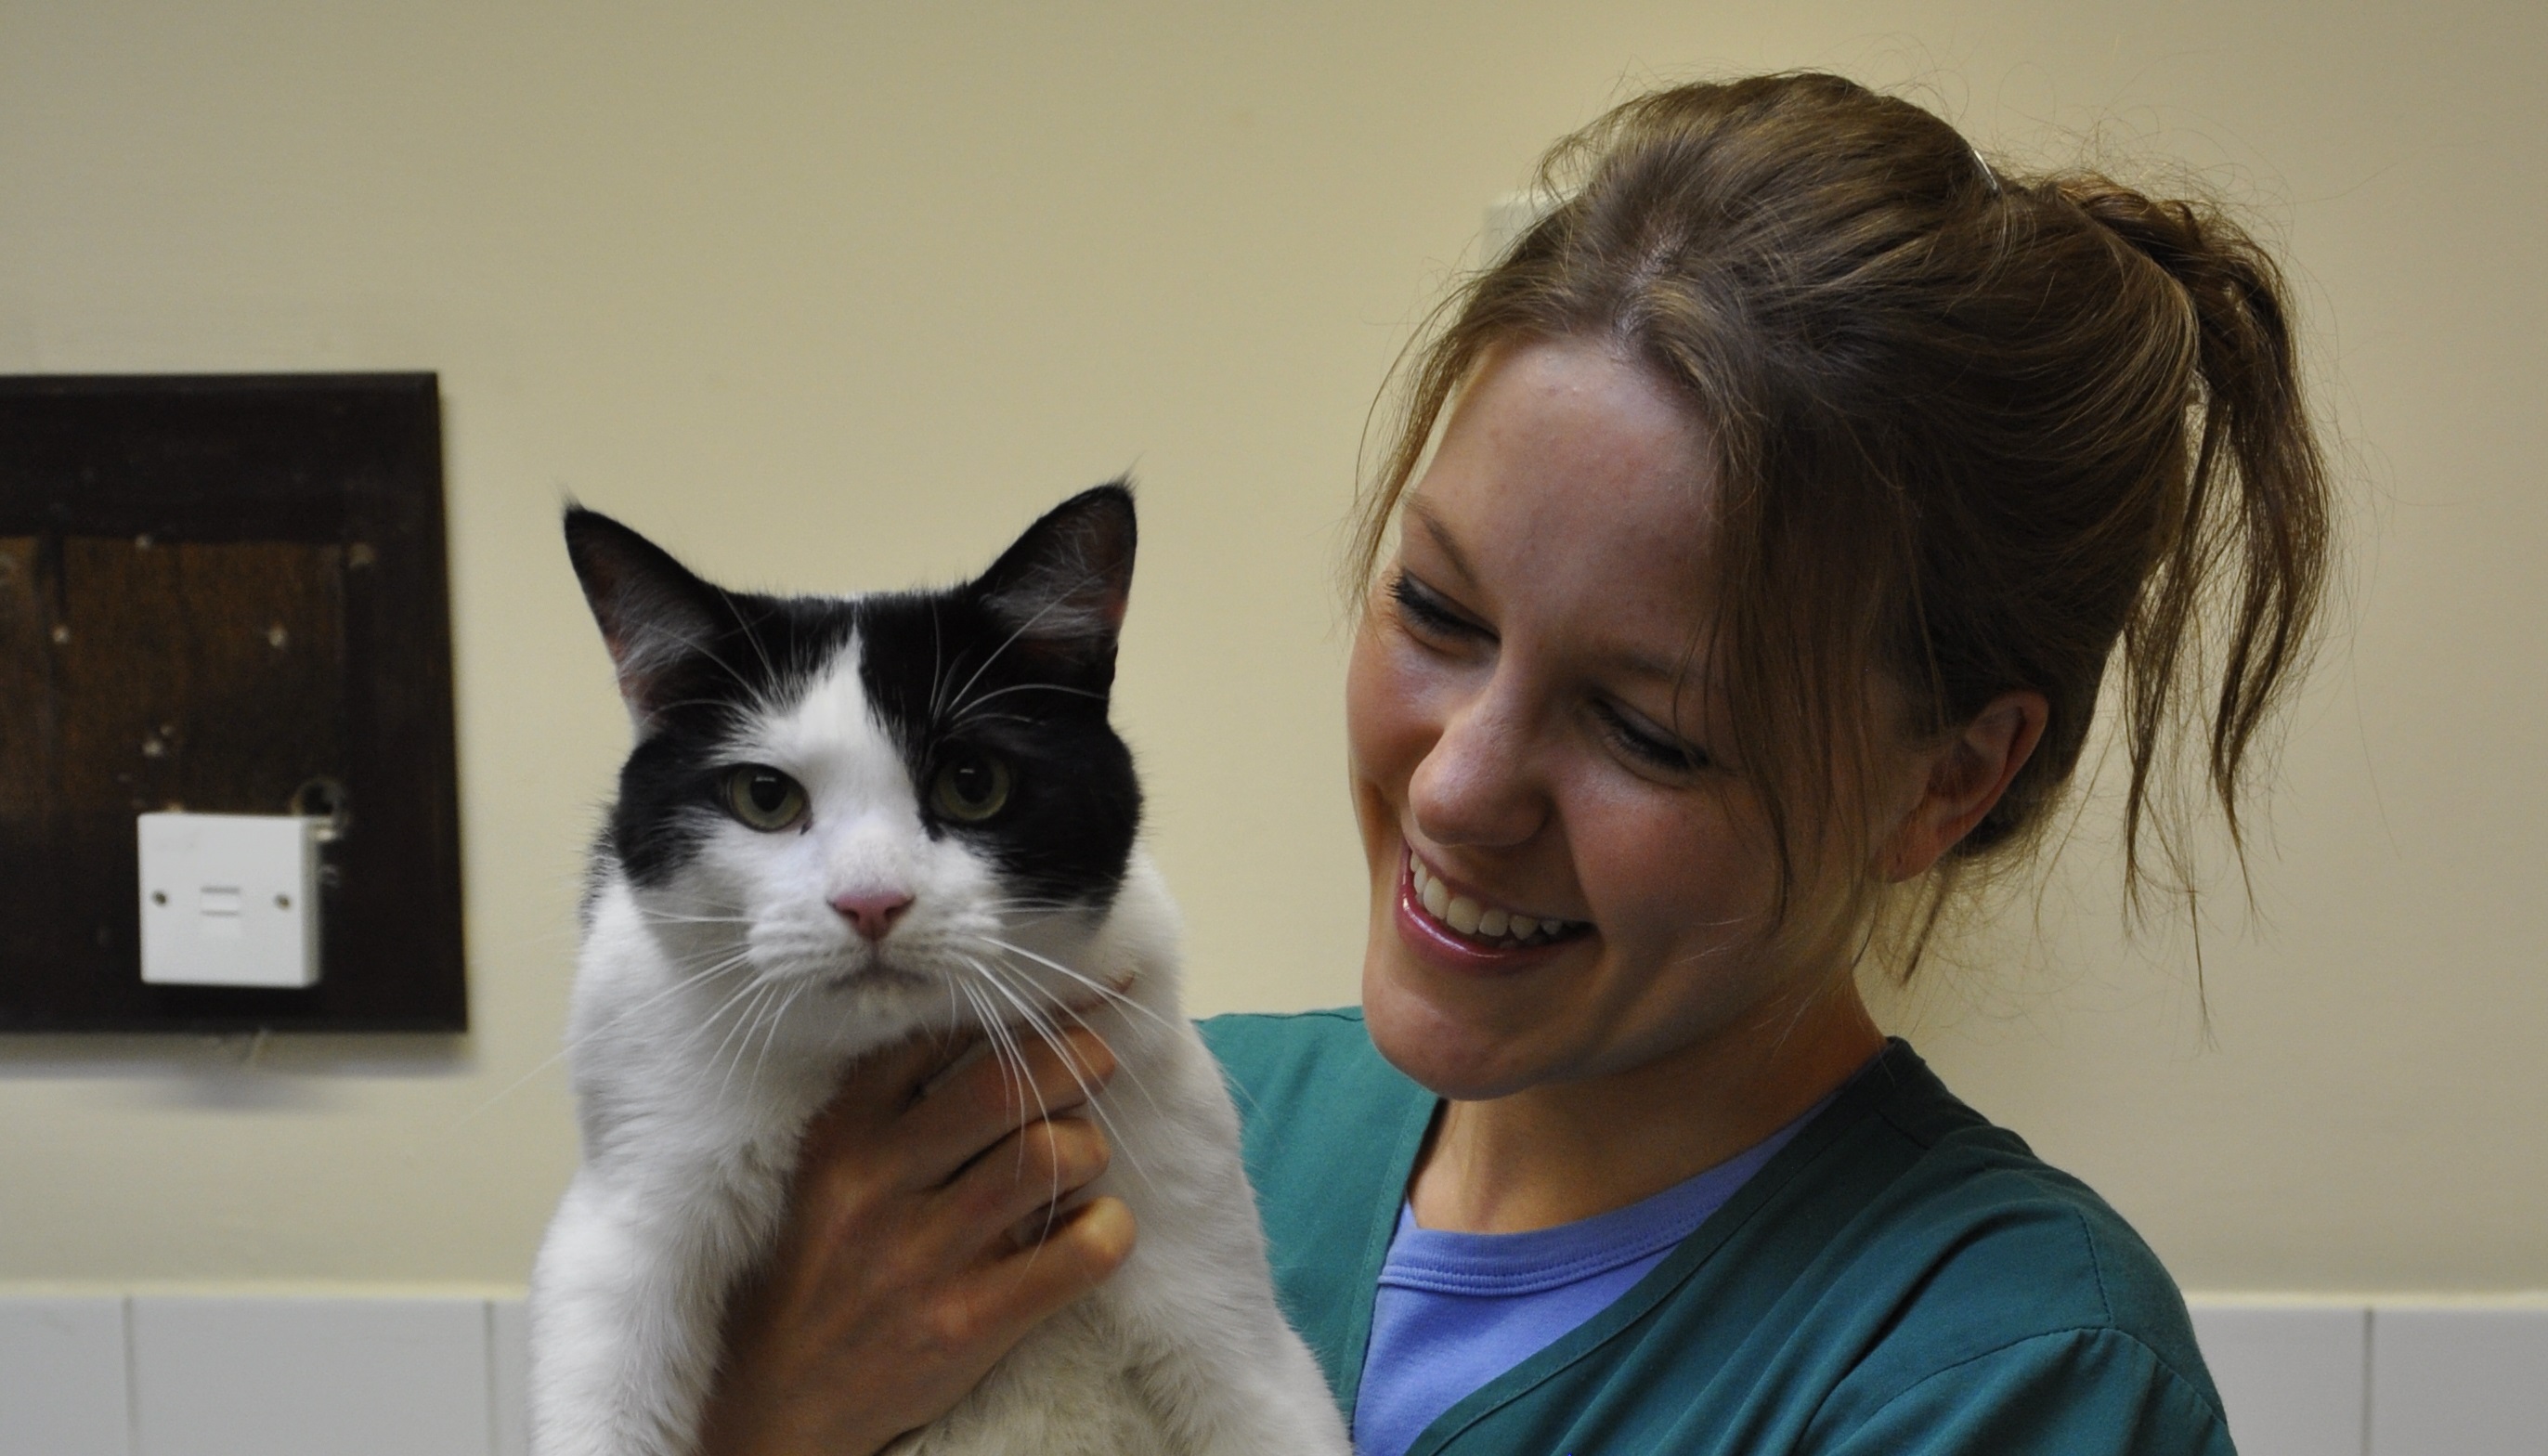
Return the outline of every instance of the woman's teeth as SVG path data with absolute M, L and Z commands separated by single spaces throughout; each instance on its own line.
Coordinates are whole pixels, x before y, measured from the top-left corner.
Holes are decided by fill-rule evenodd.
M 1429 915 L 1463 936 L 1494 941 L 1508 946 L 1538 944 L 1569 935 L 1581 927 L 1581 922 L 1536 918 L 1483 905 L 1467 896 L 1454 894 L 1410 851 L 1409 864 L 1418 900 Z

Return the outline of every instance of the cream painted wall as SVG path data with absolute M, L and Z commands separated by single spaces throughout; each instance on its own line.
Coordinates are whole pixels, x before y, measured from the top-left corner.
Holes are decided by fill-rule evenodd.
M 2208 1035 L 2181 940 L 2121 941 L 2093 819 L 2051 885 L 2040 934 L 2023 912 L 1896 1013 L 1967 1096 L 2111 1195 L 2193 1288 L 2387 1291 L 2548 1287 L 2548 921 L 2542 574 L 2548 137 L 2533 111 L 2548 12 L 2511 1 L 2388 7 L 1814 0 L 1740 8 L 1612 0 L 1478 5 L 110 5 L 0 0 L 0 371 L 436 369 L 447 413 L 474 1033 L 465 1039 L 247 1043 L 20 1040 L 0 1049 L 0 1281 L 518 1281 L 575 1150 L 557 1049 L 579 856 L 624 732 L 606 669 L 555 540 L 564 494 L 623 514 L 728 581 L 840 591 L 941 578 L 975 567 L 1046 501 L 1131 465 L 1143 481 L 1144 547 L 1118 715 L 1149 771 L 1158 856 L 1189 910 L 1201 1009 L 1330 1004 L 1354 997 L 1362 892 L 1339 780 L 1332 556 L 1369 396 L 1417 315 L 1542 143 L 1645 79 L 1807 63 L 1918 89 L 2006 156 L 2176 155 L 2255 204 L 2292 252 L 2348 450 L 2355 563 L 2342 630 L 2290 737 L 2260 924 L 2220 921 L 2207 940 Z

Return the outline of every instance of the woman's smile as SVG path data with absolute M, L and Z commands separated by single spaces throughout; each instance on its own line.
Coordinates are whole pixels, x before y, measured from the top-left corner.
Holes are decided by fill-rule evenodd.
M 1431 869 L 1413 850 L 1407 852 L 1395 901 L 1398 931 L 1410 951 L 1438 966 L 1457 972 L 1492 973 L 1517 971 L 1539 966 L 1593 933 L 1589 922 L 1523 913 L 1457 883 Z
M 1590 929 L 1589 923 L 1545 914 L 1527 914 L 1457 883 L 1426 865 L 1419 854 L 1409 851 L 1409 885 L 1412 900 L 1430 920 L 1446 926 L 1465 939 L 1472 939 L 1489 946 L 1517 948 L 1571 938 Z

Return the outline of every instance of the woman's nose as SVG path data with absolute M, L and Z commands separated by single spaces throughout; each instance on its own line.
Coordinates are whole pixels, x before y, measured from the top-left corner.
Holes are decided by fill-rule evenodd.
M 1537 833 L 1546 816 L 1545 796 L 1530 768 L 1529 719 L 1510 695 L 1493 685 L 1455 709 L 1413 773 L 1410 785 L 1410 806 L 1417 828 L 1434 844 L 1496 847 L 1521 844 Z

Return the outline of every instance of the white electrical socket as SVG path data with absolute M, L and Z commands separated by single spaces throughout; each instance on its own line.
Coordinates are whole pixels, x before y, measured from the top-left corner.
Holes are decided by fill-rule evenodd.
M 153 984 L 301 988 L 316 984 L 319 974 L 318 893 L 318 832 L 328 821 L 297 816 L 228 815 L 170 812 L 138 815 L 141 980 Z

